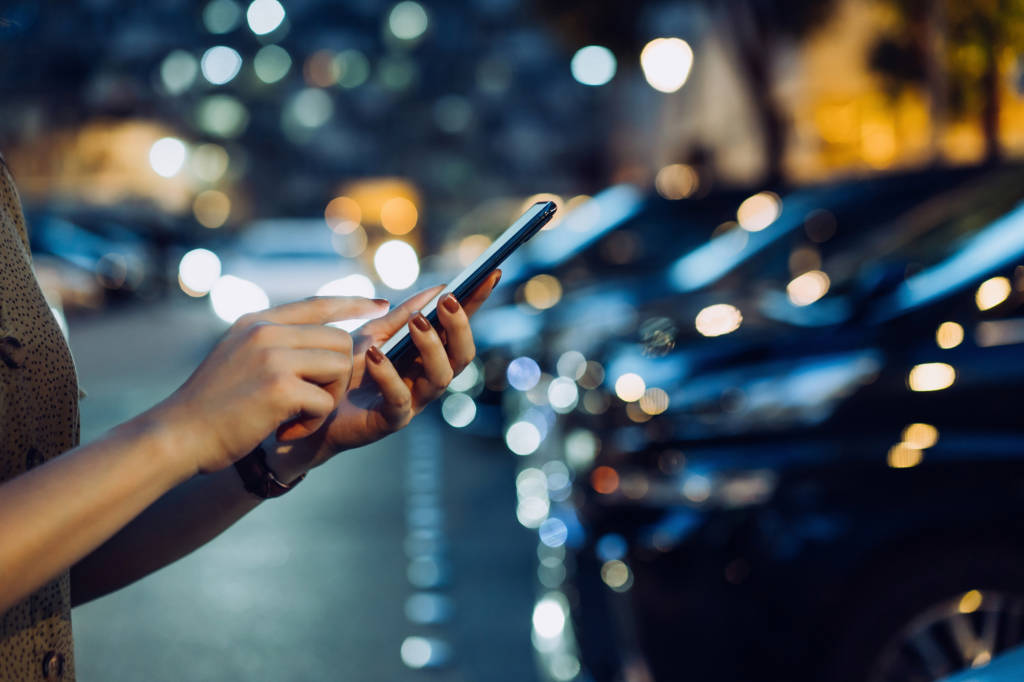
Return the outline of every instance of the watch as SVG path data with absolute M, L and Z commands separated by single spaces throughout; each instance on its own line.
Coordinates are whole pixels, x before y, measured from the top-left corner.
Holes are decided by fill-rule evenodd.
M 282 482 L 268 466 L 266 452 L 260 444 L 254 450 L 244 457 L 236 461 L 234 465 L 243 483 L 245 490 L 263 499 L 279 497 L 294 488 L 306 477 L 304 473 L 290 483 Z

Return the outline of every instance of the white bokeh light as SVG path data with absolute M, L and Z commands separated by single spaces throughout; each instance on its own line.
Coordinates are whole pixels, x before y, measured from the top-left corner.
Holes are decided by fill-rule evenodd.
M 151 147 L 149 153 L 149 161 L 152 168 L 158 175 L 168 178 L 172 177 L 180 171 L 185 163 L 187 151 L 184 143 L 179 139 L 171 137 L 165 137 L 155 142 Z
M 292 65 L 292 60 L 288 52 L 283 48 L 277 45 L 267 45 L 260 49 L 255 55 L 253 63 L 254 70 L 258 78 L 263 82 L 269 84 L 279 81 L 286 76 Z
M 648 83 L 655 89 L 661 92 L 671 93 L 680 89 L 688 79 L 693 63 L 693 51 L 689 44 L 678 38 L 659 38 L 651 41 L 643 48 L 640 59 L 643 72 Z
M 411 0 L 407 0 L 397 4 L 389 14 L 388 25 L 392 34 L 401 40 L 414 40 L 418 38 L 426 31 L 428 24 L 428 17 L 426 12 L 420 4 Z
M 548 401 L 553 409 L 557 412 L 562 413 L 567 413 L 577 405 L 579 394 L 577 386 L 573 379 L 566 377 L 558 377 L 551 381 L 548 387 L 547 393 Z
M 236 77 L 242 67 L 242 59 L 238 52 L 232 48 L 225 46 L 214 46 L 207 50 L 203 55 L 200 61 L 201 70 L 205 78 L 213 85 L 224 85 Z
M 606 84 L 614 77 L 617 67 L 617 63 L 613 54 L 608 48 L 597 45 L 590 45 L 582 48 L 576 52 L 571 61 L 570 68 L 573 76 L 579 83 L 590 86 L 600 86 Z
M 447 423 L 456 428 L 462 428 L 470 424 L 475 418 L 477 410 L 474 400 L 469 396 L 463 393 L 453 393 L 445 398 L 441 407 L 442 416 Z
M 511 425 L 507 431 L 505 436 L 506 444 L 513 453 L 523 456 L 528 455 L 536 451 L 540 445 L 542 439 L 540 431 L 537 426 L 530 422 L 526 421 L 518 421 Z
M 161 64 L 160 75 L 164 86 L 170 94 L 177 95 L 186 91 L 194 84 L 199 68 L 198 63 L 193 55 L 183 50 L 175 50 L 166 56 Z
M 248 313 L 263 310 L 269 307 L 269 298 L 263 289 L 253 282 L 231 275 L 226 275 L 219 278 L 210 291 L 210 300 L 215 313 L 225 322 L 233 323 L 240 317 Z
M 265 35 L 277 29 L 285 19 L 286 13 L 284 7 L 276 0 L 254 0 L 249 6 L 246 13 L 247 24 L 255 35 Z
M 316 296 L 354 296 L 368 298 L 375 298 L 376 292 L 373 283 L 369 278 L 361 274 L 355 274 L 331 281 L 318 288 Z M 368 320 L 365 318 L 358 319 L 344 320 L 330 324 L 346 331 L 353 331 Z
M 561 636 L 564 630 L 566 622 L 566 611 L 558 599 L 550 596 L 546 596 L 536 603 L 532 616 L 533 630 L 541 637 L 549 639 Z
M 179 278 L 181 285 L 195 294 L 203 294 L 208 293 L 221 276 L 221 261 L 215 253 L 207 249 L 199 248 L 188 251 L 182 258 L 179 264 Z
M 380 245 L 374 256 L 374 267 L 382 282 L 392 289 L 400 290 L 410 287 L 415 281 L 419 274 L 419 259 L 413 247 L 404 241 L 396 240 L 391 240 Z

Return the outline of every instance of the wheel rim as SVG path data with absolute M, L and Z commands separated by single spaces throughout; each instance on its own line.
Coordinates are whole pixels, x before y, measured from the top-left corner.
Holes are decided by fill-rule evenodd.
M 933 605 L 914 618 L 887 643 L 870 678 L 870 682 L 930 682 L 971 667 L 981 667 L 1002 651 L 1024 642 L 1024 595 L 1006 593 L 995 590 L 971 590 Z

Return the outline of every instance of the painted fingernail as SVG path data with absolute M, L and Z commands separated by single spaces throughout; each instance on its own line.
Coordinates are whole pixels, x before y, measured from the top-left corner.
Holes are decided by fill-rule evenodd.
M 378 364 L 382 363 L 384 359 L 384 355 L 382 353 L 375 345 L 372 345 L 367 349 L 366 354 L 367 356 L 373 363 Z
M 457 300 L 453 294 L 447 294 L 442 300 L 442 305 L 451 313 L 457 313 L 459 309 L 459 304 Z
M 492 289 L 496 287 L 500 281 L 501 280 L 502 272 L 501 270 L 497 270 L 497 277 L 496 277 L 492 286 Z
M 429 331 L 431 327 L 429 322 L 421 313 L 417 313 L 413 318 L 413 324 L 422 331 Z
M 372 299 L 373 302 L 378 305 L 383 306 L 390 307 L 390 302 L 386 299 L 381 299 L 377 298 L 379 299 Z

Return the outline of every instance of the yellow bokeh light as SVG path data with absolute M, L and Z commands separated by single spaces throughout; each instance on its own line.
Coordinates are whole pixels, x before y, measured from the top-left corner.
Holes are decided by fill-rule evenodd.
M 738 329 L 742 322 L 742 315 L 739 309 L 729 304 L 716 304 L 703 308 L 696 317 L 695 324 L 697 331 L 705 336 L 712 337 L 719 336 L 730 333 Z
M 637 402 L 631 402 L 626 404 L 626 415 L 633 423 L 644 423 L 650 420 L 652 416 L 641 408 Z
M 644 379 L 636 373 L 626 373 L 617 378 L 615 385 L 615 394 L 622 400 L 626 402 L 634 402 L 639 400 L 644 396 L 646 389 L 646 385 Z
M 541 274 L 531 278 L 523 287 L 523 296 L 529 305 L 539 310 L 549 309 L 558 303 L 562 295 L 562 287 L 559 281 L 551 275 Z
M 742 228 L 751 232 L 761 231 L 771 225 L 781 215 L 782 205 L 781 199 L 775 193 L 766 191 L 753 195 L 742 202 L 737 211 L 737 220 Z
M 699 177 L 697 173 L 691 166 L 684 164 L 671 164 L 659 169 L 655 179 L 655 188 L 664 199 L 677 200 L 692 196 L 697 190 L 699 186 Z
M 382 225 L 388 232 L 398 235 L 406 234 L 414 229 L 418 220 L 418 211 L 415 204 L 405 197 L 397 196 L 383 202 L 380 211 L 380 220 Z
M 983 596 L 981 592 L 977 590 L 970 590 L 963 595 L 959 603 L 958 609 L 961 614 L 968 614 L 976 612 L 981 606 L 983 601 Z
M 221 227 L 229 218 L 231 210 L 231 199 L 225 194 L 217 190 L 206 190 L 197 195 L 193 203 L 193 212 L 197 221 L 205 227 L 212 229 Z
M 975 298 L 978 309 L 984 311 L 995 307 L 1007 299 L 1012 291 L 1012 286 L 1008 278 L 1000 276 L 988 279 L 978 287 Z
M 664 413 L 669 408 L 669 396 L 663 389 L 654 387 L 646 390 L 639 401 L 639 407 L 645 413 L 652 416 Z
M 325 210 L 325 219 L 328 226 L 335 232 L 341 234 L 353 233 L 360 224 L 362 217 L 362 211 L 359 204 L 352 198 L 345 196 L 338 196 L 330 201 Z
M 938 328 L 936 334 L 936 340 L 937 344 L 940 348 L 947 349 L 953 348 L 962 343 L 964 336 L 964 329 L 960 324 L 950 321 L 942 323 Z
M 910 446 L 920 450 L 923 450 L 934 446 L 938 439 L 938 430 L 932 425 L 924 423 L 914 423 L 909 425 L 903 430 L 902 437 L 903 442 Z
M 346 184 L 339 193 L 353 199 L 358 205 L 361 211 L 361 224 L 366 225 L 380 225 L 382 221 L 382 210 L 385 204 L 396 197 L 402 197 L 408 200 L 415 206 L 420 206 L 420 197 L 416 186 L 404 178 L 396 177 L 378 177 L 358 180 Z
M 911 390 L 921 392 L 942 390 L 952 385 L 956 377 L 955 369 L 951 365 L 944 363 L 923 363 L 913 367 L 909 374 L 908 383 Z
M 460 264 L 464 266 L 468 266 L 488 248 L 492 242 L 490 238 L 481 234 L 472 234 L 462 239 L 459 244 L 457 250 L 457 257 Z
M 793 304 L 799 306 L 806 306 L 820 299 L 829 291 L 830 281 L 826 273 L 819 270 L 812 270 L 795 278 L 787 284 L 787 295 Z
M 620 560 L 615 559 L 605 562 L 601 568 L 601 576 L 603 581 L 610 587 L 614 589 L 621 588 L 629 581 L 630 573 L 628 566 Z
M 922 451 L 905 443 L 899 443 L 888 450 L 887 460 L 888 464 L 891 468 L 911 468 L 920 464 L 923 458 Z

